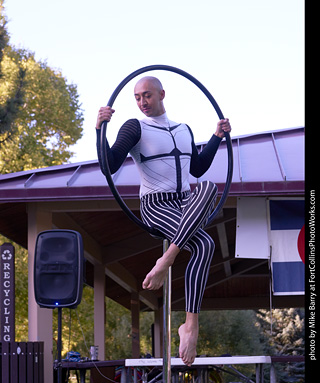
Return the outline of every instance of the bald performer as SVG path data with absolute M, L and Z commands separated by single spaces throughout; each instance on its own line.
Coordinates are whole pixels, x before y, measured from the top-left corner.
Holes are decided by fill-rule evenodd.
M 199 329 L 198 318 L 215 245 L 212 239 L 203 229 L 213 209 L 217 194 L 217 186 L 209 181 L 200 182 L 192 193 L 190 189 L 189 175 L 199 178 L 209 169 L 225 132 L 231 132 L 231 127 L 228 119 L 220 120 L 215 131 L 205 148 L 199 154 L 194 141 L 193 134 L 189 126 L 183 123 L 176 123 L 168 118 L 164 105 L 165 92 L 160 81 L 156 77 L 147 76 L 139 80 L 134 89 L 134 94 L 138 107 L 145 116 L 142 120 L 132 119 L 125 122 L 120 129 L 116 141 L 112 147 L 106 142 L 108 161 L 111 173 L 115 173 L 121 166 L 128 154 L 131 154 L 140 172 L 140 208 L 142 220 L 149 226 L 161 232 L 170 242 L 169 248 L 157 261 L 142 283 L 143 289 L 156 290 L 162 286 L 168 270 L 182 249 L 188 250 L 191 255 L 185 273 L 185 285 L 186 319 L 179 329 L 180 342 L 179 354 L 184 363 L 189 366 L 194 362 Z M 100 165 L 100 128 L 103 121 L 110 121 L 115 109 L 103 106 L 99 111 L 96 125 L 98 154 Z

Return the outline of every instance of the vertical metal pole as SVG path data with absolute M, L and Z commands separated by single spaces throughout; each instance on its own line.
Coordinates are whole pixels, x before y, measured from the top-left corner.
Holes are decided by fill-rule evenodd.
M 58 340 L 57 344 L 58 362 L 57 377 L 57 381 L 58 383 L 62 383 L 62 366 L 61 362 L 62 342 L 62 308 L 60 307 L 58 307 Z
M 164 282 L 163 289 L 163 322 L 164 326 L 163 331 L 163 383 L 171 383 L 171 267 L 170 267 L 167 275 Z M 169 245 L 169 241 L 164 239 L 163 244 L 163 253 L 168 250 Z

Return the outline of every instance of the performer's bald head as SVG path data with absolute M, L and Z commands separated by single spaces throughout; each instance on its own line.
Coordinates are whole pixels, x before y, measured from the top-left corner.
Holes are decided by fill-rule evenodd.
M 155 77 L 150 76 L 146 76 L 142 78 L 136 83 L 135 90 L 135 94 L 136 92 L 136 88 L 138 88 L 142 86 L 152 87 L 156 90 L 158 91 L 162 91 L 163 89 L 163 87 L 159 79 Z
M 154 116 L 159 116 L 166 112 L 163 104 L 163 100 L 165 96 L 165 92 L 160 81 L 155 77 L 147 76 L 140 79 L 136 84 L 134 89 L 134 93 L 137 104 L 139 108 L 145 115 L 149 117 Z

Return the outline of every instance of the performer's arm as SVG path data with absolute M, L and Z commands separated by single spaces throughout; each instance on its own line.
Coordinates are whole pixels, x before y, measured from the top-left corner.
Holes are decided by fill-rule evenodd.
M 120 129 L 116 140 L 113 146 L 110 148 L 108 141 L 105 142 L 107 149 L 107 154 L 109 167 L 112 174 L 116 172 L 120 168 L 128 154 L 131 149 L 136 145 L 140 138 L 141 134 L 140 125 L 139 121 L 135 119 L 131 119 L 124 123 Z M 105 108 L 101 108 L 99 114 L 97 121 L 96 129 L 97 141 L 97 147 L 98 157 L 100 166 L 102 162 L 101 155 L 101 128 L 102 121 L 110 121 L 113 112 L 114 112 L 111 108 L 107 107 Z M 101 109 L 104 109 L 103 113 L 101 113 Z
M 189 128 L 192 135 L 192 153 L 190 169 L 190 173 L 195 177 L 200 177 L 209 169 L 217 151 L 221 141 L 224 136 L 224 132 L 231 132 L 231 127 L 228 119 L 218 121 L 216 131 L 207 144 L 200 154 L 199 154 L 194 142 L 193 135 L 190 128 Z

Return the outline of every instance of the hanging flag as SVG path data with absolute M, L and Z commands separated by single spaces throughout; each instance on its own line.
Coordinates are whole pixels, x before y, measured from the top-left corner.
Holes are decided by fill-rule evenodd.
M 304 223 L 305 218 L 304 209 L 304 200 L 300 199 L 269 199 L 269 228 L 271 251 L 271 259 L 273 282 L 273 291 L 274 295 L 303 295 L 305 288 L 304 244 Z

